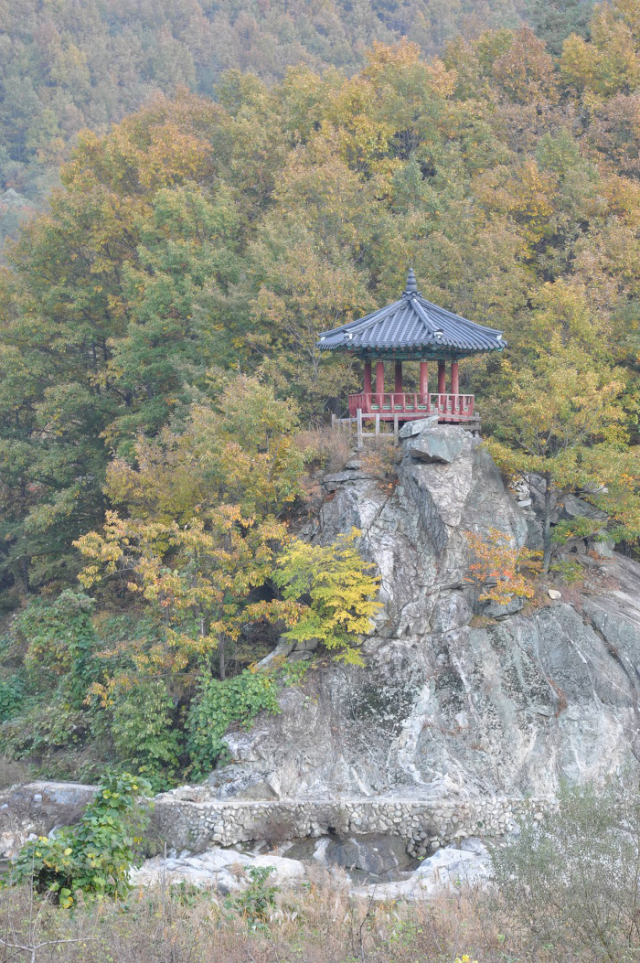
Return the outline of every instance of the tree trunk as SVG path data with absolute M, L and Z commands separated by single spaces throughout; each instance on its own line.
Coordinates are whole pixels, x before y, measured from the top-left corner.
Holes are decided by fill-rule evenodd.
M 544 477 L 546 484 L 544 500 L 543 529 L 543 562 L 542 569 L 544 574 L 548 573 L 551 559 L 551 542 L 550 533 L 552 508 L 551 495 L 551 478 L 549 473 L 545 473 Z
M 221 680 L 224 681 L 226 677 L 225 650 L 225 640 L 223 636 L 220 636 L 218 644 L 219 668 L 219 675 Z
M 23 555 L 20 562 L 21 571 L 25 595 L 30 595 L 29 559 L 28 555 Z

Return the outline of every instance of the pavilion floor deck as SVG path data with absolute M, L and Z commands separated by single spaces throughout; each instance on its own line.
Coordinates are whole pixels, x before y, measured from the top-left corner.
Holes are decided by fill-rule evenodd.
M 422 418 L 437 414 L 441 422 L 455 424 L 477 421 L 477 417 L 474 413 L 474 396 L 465 394 L 437 393 L 421 394 L 417 392 L 391 392 L 377 393 L 373 392 L 349 395 L 349 413 L 352 418 L 356 418 L 359 409 L 362 413 L 362 419 L 378 418 L 383 421 L 405 421 Z

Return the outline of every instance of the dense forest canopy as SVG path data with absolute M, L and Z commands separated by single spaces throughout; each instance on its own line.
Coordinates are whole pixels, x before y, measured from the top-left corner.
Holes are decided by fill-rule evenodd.
M 448 41 L 440 57 L 425 57 L 417 43 L 374 44 L 353 74 L 293 66 L 275 83 L 232 69 L 219 78 L 214 99 L 183 89 L 171 98 L 159 94 L 104 135 L 83 131 L 46 210 L 25 227 L 0 275 L 0 571 L 3 605 L 21 610 L 0 650 L 0 713 L 13 753 L 47 753 L 66 745 L 69 727 L 123 762 L 143 764 L 163 783 L 181 768 L 203 775 L 222 752 L 221 736 L 229 722 L 274 706 L 278 679 L 248 669 L 285 628 L 299 638 L 320 637 L 344 659 L 359 660 L 353 641 L 375 611 L 376 581 L 348 540 L 323 557 L 291 536 L 313 497 L 305 464 L 323 464 L 327 451 L 307 433 L 338 411 L 362 374 L 349 360 L 319 358 L 317 333 L 397 298 L 411 264 L 428 299 L 507 333 L 507 357 L 464 361 L 461 385 L 477 394 L 487 441 L 508 472 L 542 472 L 560 492 L 579 489 L 610 514 L 613 537 L 632 543 L 640 536 L 640 0 L 618 0 L 596 10 L 585 29 L 558 42 L 568 23 L 551 22 L 548 47 L 529 27 L 489 30 Z
M 33 207 L 41 205 L 81 128 L 102 132 L 160 92 L 172 96 L 180 86 L 211 97 L 224 70 L 232 68 L 254 73 L 269 83 L 282 80 L 289 66 L 305 64 L 317 71 L 331 65 L 351 74 L 363 65 L 365 54 L 374 42 L 393 43 L 408 35 L 429 56 L 442 51 L 444 44 L 460 33 L 470 38 L 492 27 L 516 27 L 527 17 L 544 38 L 557 45 L 573 30 L 585 31 L 591 0 L 541 2 L 537 0 L 274 0 L 12 0 L 0 0 L 0 192 L 0 236 L 15 235 L 18 224 Z
M 366 67 L 350 79 L 331 71 L 320 76 L 307 67 L 292 68 L 275 86 L 233 70 L 218 84 L 216 101 L 184 92 L 174 101 L 160 97 L 102 138 L 85 132 L 52 197 L 50 212 L 33 221 L 12 251 L 0 294 L 2 307 L 0 476 L 3 484 L 3 556 L 14 574 L 18 560 L 29 585 L 48 558 L 59 568 L 72 542 L 104 517 L 104 475 L 111 456 L 131 458 L 138 436 L 158 437 L 164 429 L 182 430 L 196 401 L 216 398 L 214 387 L 227 372 L 261 373 L 280 395 L 295 399 L 305 421 L 316 419 L 357 381 L 348 364 L 321 362 L 314 345 L 318 332 L 397 297 L 406 266 L 412 262 L 427 297 L 464 315 L 505 330 L 516 359 L 555 335 L 622 381 L 628 433 L 636 440 L 639 294 L 635 258 L 639 202 L 638 43 L 637 0 L 621 0 L 595 14 L 591 42 L 572 34 L 556 60 L 528 28 L 485 32 L 476 41 L 453 40 L 442 59 L 424 60 L 415 44 L 373 47 Z M 477 361 L 464 366 L 465 383 L 500 389 L 494 362 Z

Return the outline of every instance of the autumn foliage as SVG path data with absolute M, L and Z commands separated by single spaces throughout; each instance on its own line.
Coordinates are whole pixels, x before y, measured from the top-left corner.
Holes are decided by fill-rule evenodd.
M 541 553 L 515 546 L 512 537 L 496 529 L 490 529 L 486 535 L 481 536 L 469 531 L 464 533 L 470 551 L 470 561 L 466 581 L 480 588 L 479 601 L 493 602 L 504 605 L 517 598 L 532 598 L 535 592 L 534 578 L 540 567 Z
M 536 30 L 476 27 L 425 59 L 427 30 L 411 5 L 412 42 L 370 44 L 362 66 L 345 76 L 316 63 L 263 70 L 273 83 L 233 70 L 218 79 L 215 100 L 185 90 L 155 98 L 101 135 L 85 131 L 64 165 L 47 209 L 25 227 L 0 271 L 0 584 L 7 607 L 25 605 L 0 664 L 0 715 L 12 727 L 15 753 L 55 754 L 70 731 L 80 747 L 93 740 L 167 779 L 191 766 L 186 730 L 196 733 L 252 697 L 246 719 L 278 694 L 250 671 L 283 637 L 353 662 L 376 613 L 377 578 L 357 552 L 357 538 L 313 547 L 293 536 L 320 481 L 303 477 L 327 456 L 301 441 L 322 429 L 363 375 L 349 357 L 321 357 L 317 335 L 398 298 L 410 264 L 428 300 L 505 332 L 507 351 L 462 361 L 461 390 L 475 393 L 487 446 L 505 474 L 541 477 L 543 570 L 561 543 L 553 539 L 553 506 L 571 491 L 608 513 L 608 535 L 632 546 L 640 539 L 640 93 L 640 0 L 619 0 L 597 8 L 587 30 L 584 4 L 534 2 Z M 536 560 L 492 532 L 487 542 L 470 533 L 471 578 L 487 601 L 529 596 Z M 88 102 L 92 59 L 47 28 L 49 57 L 56 67 L 35 99 L 61 92 L 69 76 Z M 30 98 L 8 149 L 57 152 L 58 124 Z M 163 38 L 148 76 L 184 73 Z M 384 486 L 394 488 L 393 464 L 386 457 L 372 465 Z M 0 113 L 17 100 L 8 59 Z M 221 747 L 198 743 L 203 768 Z M 53 653 L 49 621 L 68 641 Z M 18 6 L 33 20 L 35 5 L 24 0 Z M 93 601 L 77 591 L 77 575 Z

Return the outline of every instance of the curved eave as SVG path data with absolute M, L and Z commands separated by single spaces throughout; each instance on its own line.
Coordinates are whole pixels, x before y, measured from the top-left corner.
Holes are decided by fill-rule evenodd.
M 458 356 L 494 351 L 502 351 L 506 345 L 499 330 L 490 328 L 456 315 L 427 301 L 414 293 L 364 317 L 323 333 L 316 345 L 321 350 L 341 350 L 365 355 L 403 353 L 425 354 L 435 356 L 439 354 L 454 354 Z
M 392 356 L 397 353 L 409 353 L 417 355 L 430 355 L 435 357 L 439 354 L 448 353 L 460 355 L 468 355 L 493 352 L 501 352 L 508 346 L 506 342 L 481 347 L 473 346 L 466 346 L 443 341 L 431 344 L 396 344 L 392 345 L 371 343 L 361 344 L 348 340 L 327 344 L 322 341 L 315 343 L 318 349 L 324 351 L 344 351 L 356 354 L 381 356 L 385 354 Z

